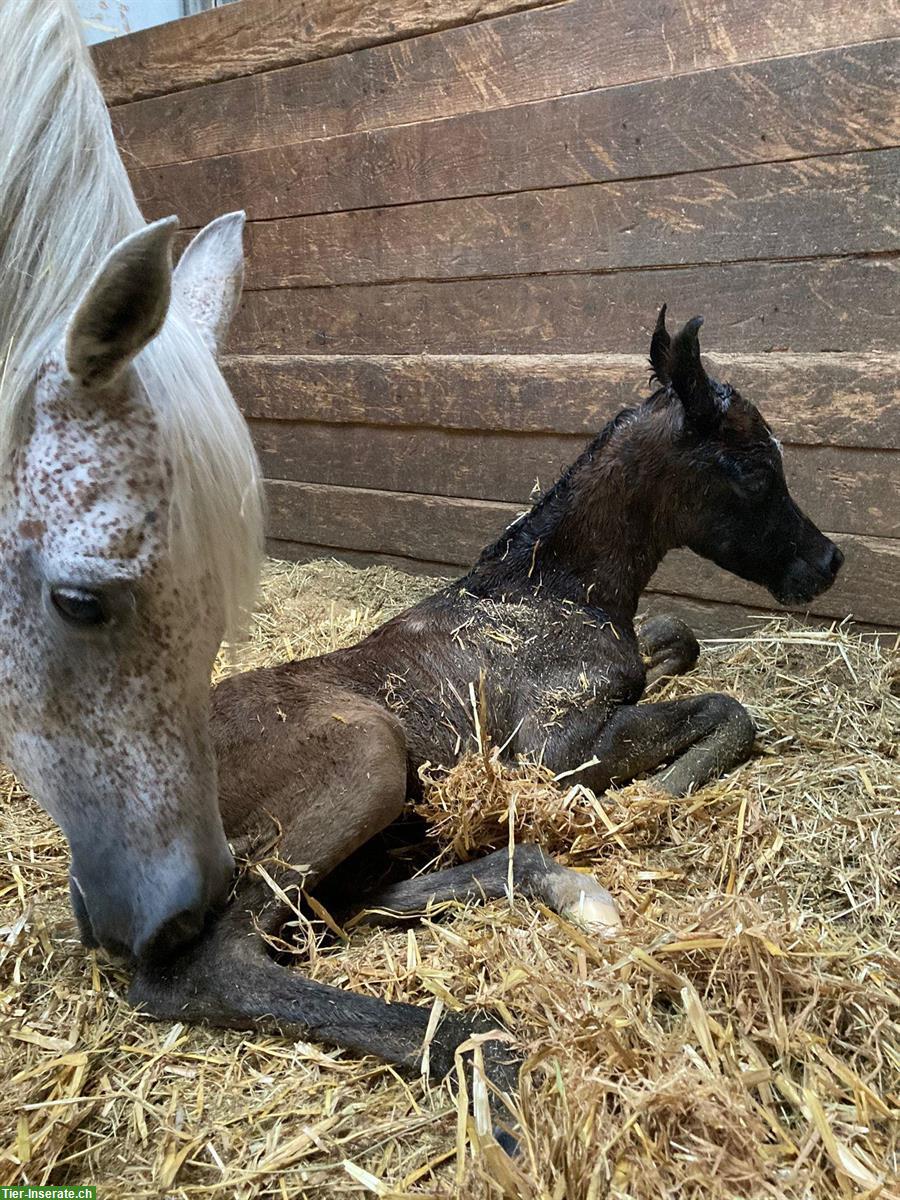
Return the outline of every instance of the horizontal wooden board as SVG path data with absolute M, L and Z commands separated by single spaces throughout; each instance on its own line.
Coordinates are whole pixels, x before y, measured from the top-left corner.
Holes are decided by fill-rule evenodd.
M 718 638 L 736 636 L 752 636 L 762 623 L 785 615 L 785 611 L 695 599 L 691 597 L 648 591 L 641 599 L 637 621 L 647 616 L 663 613 L 680 617 L 702 638 Z M 334 559 L 362 568 L 374 565 L 389 566 L 414 574 L 434 576 L 436 589 L 444 580 L 460 576 L 462 567 L 395 556 L 324 547 L 270 538 L 267 542 L 267 551 L 273 558 L 291 562 L 309 562 L 325 558 Z M 896 640 L 900 628 L 854 621 L 853 626 L 857 631 L 883 637 L 891 644 Z M 829 628 L 835 620 L 791 613 L 791 617 L 812 628 Z
M 518 512 L 517 506 L 492 502 L 290 482 L 270 481 L 267 485 L 270 536 L 282 540 L 378 554 L 395 554 L 406 558 L 466 565 L 473 561 L 484 544 L 493 541 Z M 843 535 L 837 538 L 847 560 L 836 585 L 809 605 L 812 615 L 836 617 L 851 615 L 862 621 L 900 625 L 900 599 L 896 584 L 900 567 L 900 540 Z M 767 593 L 724 572 L 687 551 L 674 551 L 666 558 L 650 584 L 654 590 L 712 600 L 764 606 L 771 602 Z
M 92 48 L 94 62 L 108 103 L 112 105 L 352 52 L 358 49 L 539 6 L 557 0 L 439 0 L 319 0 L 246 0 L 209 10 L 183 21 L 175 21 L 102 42 Z
M 899 249 L 896 221 L 900 149 L 751 166 L 651 180 L 615 182 L 259 222 L 248 226 L 248 261 L 245 286 L 251 289 L 316 287 L 420 279 L 455 279 L 579 271 L 603 271 L 697 263 L 818 257 Z
M 592 435 L 617 412 L 647 397 L 647 355 L 525 355 L 505 356 L 323 356 L 232 356 L 222 365 L 246 417 L 282 421 L 300 420 L 473 430 Z M 786 442 L 900 449 L 900 355 L 798 354 L 751 355 L 716 354 L 706 356 L 709 370 L 758 404 L 780 438 Z
M 754 636 L 764 623 L 786 615 L 785 610 L 696 599 L 692 597 L 648 590 L 640 600 L 639 619 L 661 614 L 667 614 L 680 618 L 702 639 L 712 639 Z M 895 642 L 900 629 L 884 623 L 873 623 L 853 620 L 853 629 L 857 632 L 866 633 L 891 645 Z M 791 613 L 790 616 L 801 621 L 805 627 L 826 629 L 833 626 L 836 619 Z M 728 682 L 723 680 L 723 687 L 728 690 Z
M 457 578 L 464 573 L 464 568 L 456 564 L 426 561 L 402 556 L 350 550 L 268 537 L 265 544 L 267 556 L 289 562 L 305 562 L 326 559 L 334 559 L 362 568 L 374 565 L 390 566 L 413 574 L 435 576 L 435 587 L 443 580 Z
M 564 3 L 347 54 L 122 105 L 112 111 L 117 134 L 128 157 L 145 166 L 187 160 L 502 107 L 567 94 L 750 61 L 896 36 L 898 31 L 894 0 L 876 0 L 851 8 L 841 0 L 820 0 L 807 6 L 791 0 L 711 0 L 700 9 L 693 0 L 634 0 L 632 4 L 611 5 L 605 0 L 570 0 Z M 698 121 L 714 122 L 717 113 L 698 114 Z
M 580 453 L 586 440 L 576 435 L 498 433 L 294 422 L 252 421 L 251 430 L 266 478 L 425 494 L 508 501 L 527 508 L 532 494 L 547 488 Z M 839 531 L 900 538 L 900 451 L 785 446 L 785 469 L 794 498 L 818 525 Z
M 896 39 L 611 88 L 427 122 L 282 145 L 276 148 L 133 170 L 131 179 L 148 220 L 177 212 L 184 227 L 199 227 L 225 210 L 244 208 L 251 220 L 393 205 L 469 195 L 483 195 L 687 172 L 900 144 L 900 107 L 897 103 L 900 42 Z M 703 112 L 716 114 L 715 121 L 697 121 Z
M 235 353 L 401 354 L 633 352 L 646 346 L 659 305 L 666 301 L 681 314 L 706 314 L 706 343 L 717 350 L 745 352 L 792 350 L 798 352 L 896 350 L 897 338 L 897 263 L 890 258 L 873 257 L 796 263 L 759 263 L 592 274 L 566 274 L 499 279 L 248 292 L 236 319 L 229 349 Z

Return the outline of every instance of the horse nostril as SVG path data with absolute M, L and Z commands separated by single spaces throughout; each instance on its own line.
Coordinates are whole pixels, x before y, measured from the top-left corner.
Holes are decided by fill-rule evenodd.
M 829 567 L 830 574 L 832 578 L 836 577 L 844 561 L 844 556 L 841 550 L 836 545 L 832 552 Z
M 190 909 L 177 913 L 166 921 L 164 925 L 155 932 L 147 943 L 140 948 L 139 956 L 152 957 L 161 957 L 173 954 L 192 941 L 200 934 L 205 922 L 205 912 L 201 909 Z

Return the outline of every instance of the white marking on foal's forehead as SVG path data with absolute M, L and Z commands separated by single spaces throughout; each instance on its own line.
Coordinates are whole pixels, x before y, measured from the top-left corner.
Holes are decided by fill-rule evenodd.
M 778 451 L 780 457 L 783 459 L 783 447 L 781 442 L 774 435 L 770 433 L 770 439 L 772 443 Z

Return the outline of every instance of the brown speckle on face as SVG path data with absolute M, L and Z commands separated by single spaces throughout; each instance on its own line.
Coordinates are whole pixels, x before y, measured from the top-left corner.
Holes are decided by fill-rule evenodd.
M 45 367 L 34 390 L 31 429 L 14 463 L 14 474 L 0 528 L 0 753 L 65 832 L 73 849 L 73 871 L 95 871 L 94 900 L 110 891 L 115 873 L 127 922 L 155 903 L 145 884 L 174 845 L 184 857 L 183 872 L 188 878 L 210 846 L 225 852 L 207 724 L 209 678 L 223 624 L 220 597 L 203 595 L 212 585 L 196 562 L 174 562 L 169 543 L 172 469 L 162 454 L 156 417 L 133 373 L 101 399 L 77 389 L 56 355 Z M 48 590 L 61 584 L 85 591 L 100 599 L 110 619 L 98 628 L 80 627 L 45 600 Z
M 46 532 L 46 524 L 43 520 L 31 518 L 20 521 L 17 528 L 20 536 L 26 540 L 37 540 L 43 537 Z

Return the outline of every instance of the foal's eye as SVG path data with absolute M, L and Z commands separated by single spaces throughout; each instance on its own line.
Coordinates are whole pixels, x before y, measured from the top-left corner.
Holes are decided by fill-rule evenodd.
M 56 587 L 50 593 L 52 602 L 58 613 L 69 623 L 84 627 L 99 627 L 109 622 L 109 615 L 101 597 L 89 591 L 72 587 Z
M 767 465 L 748 462 L 729 455 L 719 460 L 725 474 L 734 490 L 741 496 L 747 499 L 761 498 L 767 492 L 774 478 L 774 473 Z
M 738 484 L 739 489 L 749 496 L 760 496 L 768 490 L 772 479 L 771 472 L 764 470 L 754 470 L 741 475 Z

